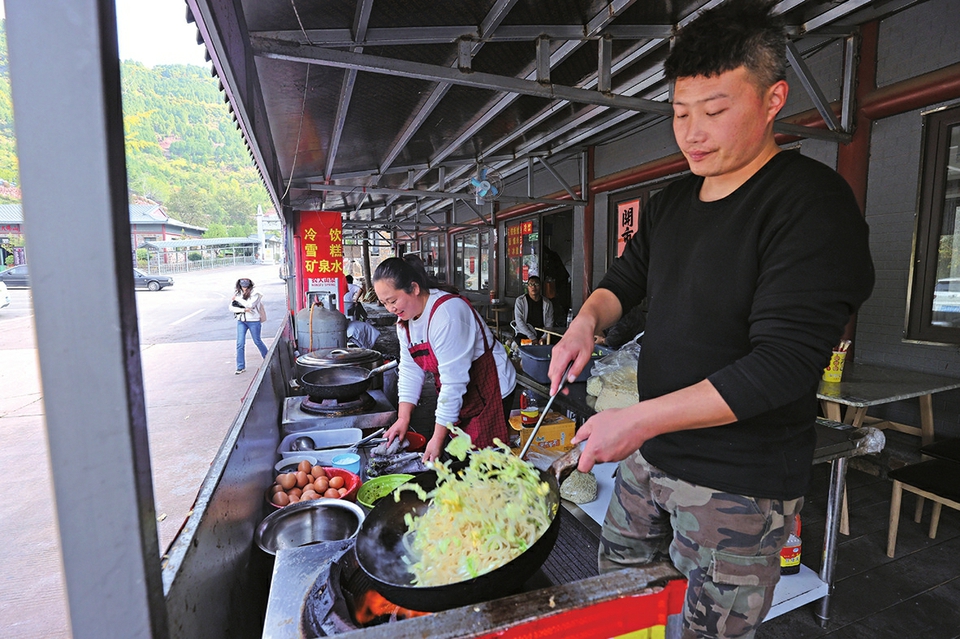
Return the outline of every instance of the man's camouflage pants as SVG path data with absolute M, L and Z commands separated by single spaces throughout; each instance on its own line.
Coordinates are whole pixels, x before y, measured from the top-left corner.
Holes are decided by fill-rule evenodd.
M 771 606 L 774 588 L 780 577 L 779 554 L 794 527 L 795 515 L 802 507 L 803 499 L 781 500 L 756 498 L 721 492 L 671 477 L 648 463 L 638 451 L 620 464 L 614 492 L 604 523 L 599 553 L 599 568 L 603 572 L 669 559 L 688 578 L 682 638 L 751 638 Z

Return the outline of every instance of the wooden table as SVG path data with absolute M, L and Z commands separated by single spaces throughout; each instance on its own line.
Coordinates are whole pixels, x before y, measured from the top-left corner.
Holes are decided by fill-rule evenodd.
M 865 422 L 877 428 L 888 428 L 921 437 L 921 446 L 933 443 L 934 430 L 932 406 L 932 394 L 939 392 L 960 388 L 960 379 L 920 372 L 864 364 L 846 365 L 842 381 L 837 383 L 822 382 L 817 393 L 826 418 L 859 427 Z M 886 420 L 866 418 L 866 412 L 870 407 L 918 397 L 920 408 L 921 427 L 917 427 Z M 841 406 L 847 407 L 841 421 Z
M 829 485 L 822 559 L 819 580 L 826 586 L 820 588 L 808 599 L 797 597 L 795 601 L 797 606 L 812 601 L 819 600 L 814 615 L 821 627 L 826 627 L 830 618 L 830 601 L 833 587 L 839 532 L 847 463 L 850 457 L 877 452 L 879 434 L 869 428 L 861 428 L 831 420 L 818 419 L 815 427 L 817 436 L 813 464 L 831 462 L 831 476 Z M 558 395 L 554 402 L 555 409 L 576 414 L 578 425 L 595 413 L 595 398 L 587 394 L 585 381 L 566 385 L 567 394 Z M 545 396 L 549 396 L 549 385 L 538 382 L 518 371 L 517 384 Z

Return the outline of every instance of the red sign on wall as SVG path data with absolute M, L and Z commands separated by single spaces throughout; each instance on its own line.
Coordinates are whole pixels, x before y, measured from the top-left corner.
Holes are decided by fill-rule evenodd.
M 335 305 L 343 311 L 342 298 L 345 291 L 345 277 L 343 271 L 343 248 L 341 214 L 335 211 L 301 211 L 298 233 L 299 245 L 299 271 L 304 293 L 315 293 L 321 295 L 335 294 Z
M 507 227 L 507 257 L 520 257 L 523 253 L 523 242 L 525 237 L 533 233 L 533 221 L 529 220 L 524 222 Z
M 640 200 L 634 200 L 617 204 L 617 227 L 618 231 L 617 246 L 617 256 L 621 256 L 627 243 L 639 228 L 640 206 Z

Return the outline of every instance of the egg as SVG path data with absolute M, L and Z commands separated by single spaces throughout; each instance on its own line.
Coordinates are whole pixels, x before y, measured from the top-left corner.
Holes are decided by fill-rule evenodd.
M 325 470 L 320 466 L 314 466 L 311 471 L 312 476 L 316 478 L 323 477 L 327 476 Z
M 321 496 L 313 490 L 305 490 L 299 499 L 302 501 L 317 499 Z
M 284 490 L 288 490 L 296 486 L 297 480 L 296 476 L 292 473 L 286 473 L 278 476 L 277 481 L 283 488 Z
M 301 500 L 298 496 L 294 495 L 290 495 L 289 498 L 289 503 L 294 504 L 292 503 L 296 503 Z
M 307 460 L 302 460 L 298 465 L 298 471 L 306 473 L 310 473 L 312 469 L 312 464 Z
M 274 484 L 271 488 L 271 494 L 275 494 L 276 493 L 284 490 L 282 486 L 279 484 Z
M 329 487 L 331 488 L 338 489 L 344 486 L 345 484 L 344 478 L 340 476 L 334 476 L 329 479 Z
M 340 493 L 334 488 L 330 488 L 322 495 L 327 498 L 331 498 L 336 499 L 340 497 Z
M 274 494 L 272 499 L 273 503 L 277 505 L 282 507 L 287 505 L 291 502 L 287 494 L 281 491 Z
M 301 489 L 297 487 L 295 487 L 290 489 L 287 493 L 289 496 L 293 496 L 300 497 L 302 493 Z
M 343 497 L 349 491 L 344 487 L 337 489 L 339 493 L 340 496 Z
M 296 485 L 297 487 L 302 488 L 308 483 L 308 477 L 307 473 L 302 471 L 298 471 L 295 475 Z
M 329 480 L 325 477 L 319 477 L 314 480 L 314 488 L 318 493 L 323 494 L 329 487 Z

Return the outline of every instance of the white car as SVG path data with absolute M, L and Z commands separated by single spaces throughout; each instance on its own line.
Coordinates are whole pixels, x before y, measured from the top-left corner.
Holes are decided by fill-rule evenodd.
M 960 278 L 942 278 L 937 281 L 932 304 L 932 324 L 940 326 L 960 326 Z
M 0 308 L 4 308 L 10 304 L 10 299 L 7 287 L 4 282 L 0 281 Z

